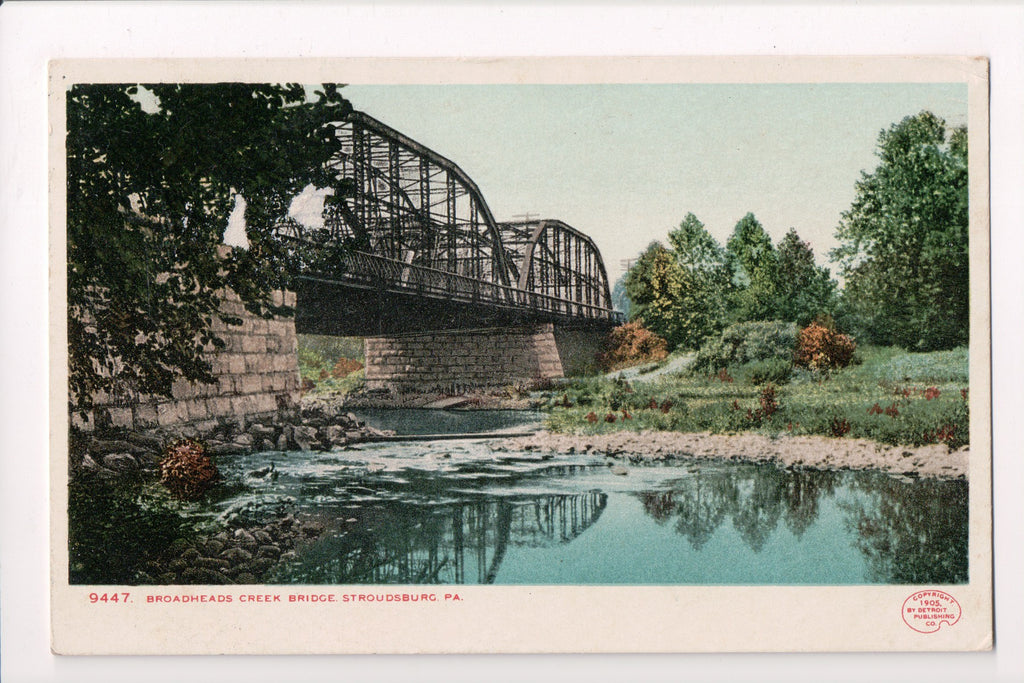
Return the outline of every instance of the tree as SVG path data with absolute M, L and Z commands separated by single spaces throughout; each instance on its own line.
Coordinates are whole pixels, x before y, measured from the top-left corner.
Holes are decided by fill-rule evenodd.
M 669 233 L 668 239 L 678 263 L 688 276 L 683 282 L 690 287 L 682 289 L 680 305 L 685 308 L 688 321 L 682 344 L 690 348 L 698 348 L 705 338 L 718 332 L 725 326 L 727 299 L 729 288 L 729 272 L 724 251 L 698 218 L 692 213 L 688 213 L 678 228 Z
M 769 320 L 776 317 L 776 288 L 778 263 L 776 254 L 770 237 L 752 213 L 747 213 L 736 225 L 726 245 L 726 259 L 730 271 L 733 290 L 731 296 L 731 314 L 734 321 Z
M 877 154 L 881 162 L 872 173 L 862 173 L 851 208 L 844 215 L 836 233 L 841 245 L 831 253 L 846 279 L 843 303 L 874 341 L 921 351 L 954 347 L 967 343 L 969 327 L 968 192 L 967 128 L 956 128 L 947 138 L 945 121 L 930 112 L 925 111 L 906 118 L 879 133 Z
M 681 304 L 683 289 L 688 286 L 687 274 L 678 264 L 674 255 L 659 242 L 652 242 L 626 275 L 625 287 L 631 303 L 630 320 L 643 320 L 645 327 L 666 340 L 670 347 L 676 347 L 685 337 L 685 311 Z
M 265 317 L 290 311 L 272 303 L 271 291 L 289 286 L 288 254 L 271 233 L 275 225 L 286 217 L 292 198 L 307 186 L 328 187 L 338 181 L 325 165 L 339 147 L 330 123 L 341 119 L 351 110 L 334 85 L 324 85 L 312 102 L 301 85 L 204 84 L 139 86 L 111 84 L 74 85 L 67 94 L 67 269 L 69 374 L 72 408 L 85 409 L 99 390 L 128 401 L 142 393 L 169 396 L 173 380 L 214 381 L 203 351 L 224 345 L 212 328 L 215 316 L 232 325 L 241 321 L 221 313 L 221 303 L 228 288 L 238 294 L 248 311 Z M 249 249 L 225 249 L 220 242 L 238 195 L 244 198 Z
M 827 269 L 816 265 L 813 252 L 809 244 L 801 240 L 795 229 L 791 228 L 778 245 L 775 289 L 776 293 L 776 315 L 779 319 L 793 322 L 804 328 L 818 316 L 833 314 L 836 284 Z
M 615 282 L 611 292 L 612 304 L 614 309 L 621 312 L 628 317 L 631 310 L 631 302 L 625 284 L 627 275 L 624 272 Z

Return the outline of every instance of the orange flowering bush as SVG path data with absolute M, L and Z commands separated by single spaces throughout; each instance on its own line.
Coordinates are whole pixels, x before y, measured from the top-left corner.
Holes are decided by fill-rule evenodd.
M 813 322 L 798 333 L 795 364 L 814 370 L 830 370 L 845 367 L 851 363 L 856 346 L 855 341 L 847 335 L 841 334 L 831 328 L 817 322 Z
M 342 357 L 335 364 L 330 372 L 331 377 L 338 379 L 343 378 L 354 372 L 359 370 L 364 367 L 362 363 L 356 360 Z
M 188 500 L 198 499 L 215 483 L 219 476 L 217 468 L 205 452 L 205 447 L 199 442 L 189 439 L 179 439 L 167 446 L 160 464 L 161 474 L 161 482 L 177 497 Z
M 605 345 L 606 349 L 597 355 L 597 362 L 602 371 L 610 371 L 643 363 L 663 360 L 668 354 L 667 341 L 644 327 L 642 321 L 637 320 L 618 326 L 611 331 Z

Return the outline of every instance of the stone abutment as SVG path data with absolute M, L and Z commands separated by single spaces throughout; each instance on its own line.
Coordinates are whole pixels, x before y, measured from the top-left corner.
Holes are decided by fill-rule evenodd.
M 72 415 L 73 424 L 86 431 L 91 431 L 98 426 L 139 430 L 158 428 L 173 429 L 190 426 L 201 432 L 212 429 L 222 420 L 255 420 L 272 417 L 297 406 L 300 386 L 297 356 L 297 338 L 293 318 L 264 319 L 247 312 L 238 296 L 229 292 L 221 306 L 222 314 L 242 319 L 241 325 L 227 325 L 215 317 L 213 331 L 225 341 L 225 348 L 207 353 L 216 382 L 208 384 L 179 379 L 173 385 L 171 398 L 143 396 L 130 400 L 98 394 L 93 397 L 94 407 L 84 420 L 78 413 Z M 274 292 L 274 304 L 295 306 L 295 293 Z

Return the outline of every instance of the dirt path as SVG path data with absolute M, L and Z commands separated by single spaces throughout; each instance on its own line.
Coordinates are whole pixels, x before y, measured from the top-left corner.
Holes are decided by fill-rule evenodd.
M 647 382 L 667 374 L 684 370 L 696 359 L 696 353 L 692 352 L 672 358 L 663 365 L 649 372 L 640 372 L 649 365 L 641 365 L 613 372 L 606 375 L 610 379 L 620 378 L 635 382 Z
M 772 462 L 787 466 L 800 466 L 821 469 L 868 469 L 926 477 L 968 478 L 969 446 L 950 452 L 944 444 L 918 447 L 892 446 L 861 439 L 832 438 L 816 436 L 785 436 L 771 437 L 749 433 L 730 435 L 703 433 L 648 432 L 623 432 L 587 436 L 541 432 L 532 436 L 496 442 L 493 447 L 502 450 L 527 450 L 561 452 L 589 452 L 633 459 L 659 459 L 675 457 L 757 462 Z

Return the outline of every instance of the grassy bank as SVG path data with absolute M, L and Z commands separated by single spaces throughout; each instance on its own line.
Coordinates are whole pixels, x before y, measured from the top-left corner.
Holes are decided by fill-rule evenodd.
M 298 362 L 303 391 L 330 394 L 347 394 L 363 386 L 365 377 L 363 340 L 359 338 L 348 338 L 317 335 L 298 335 Z
M 646 382 L 591 378 L 578 380 L 545 395 L 549 429 L 558 432 L 601 433 L 623 430 L 651 430 L 724 433 L 754 431 L 770 435 L 782 433 L 861 438 L 892 444 L 920 445 L 942 442 L 954 449 L 968 443 L 968 349 L 913 354 L 893 347 L 861 347 L 857 364 L 825 375 L 795 368 L 785 383 L 762 384 L 763 369 L 755 363 L 708 375 L 684 371 L 663 375 Z

